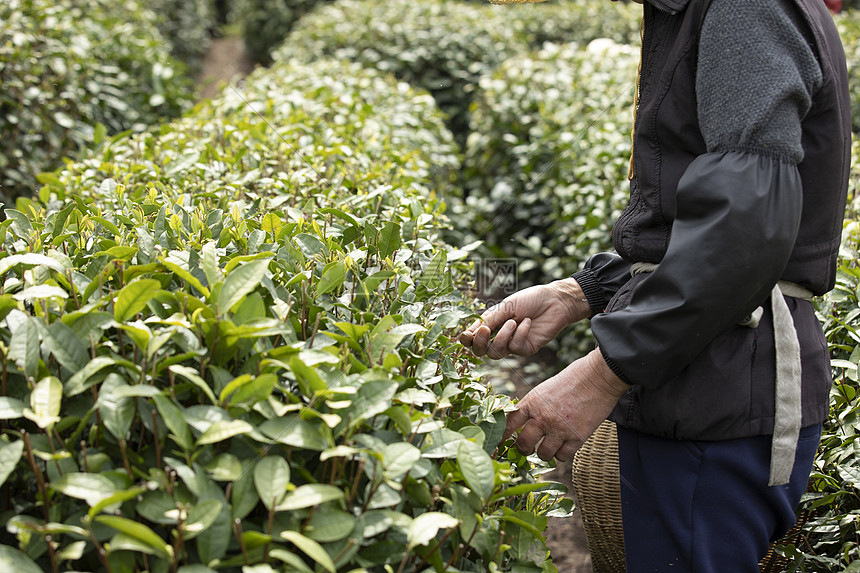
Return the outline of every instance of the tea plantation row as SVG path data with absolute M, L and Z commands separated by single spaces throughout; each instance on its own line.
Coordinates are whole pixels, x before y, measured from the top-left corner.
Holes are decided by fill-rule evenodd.
M 459 164 L 452 138 L 429 96 L 355 64 L 321 61 L 308 66 L 282 65 L 254 74 L 243 88 L 151 132 L 105 140 L 87 156 L 46 178 L 38 200 L 20 199 L 0 227 L 3 244 L 2 344 L 0 477 L 10 492 L 0 562 L 14 570 L 163 571 L 425 571 L 553 571 L 542 536 L 549 515 L 566 513 L 570 506 L 553 484 L 536 483 L 537 467 L 500 442 L 508 399 L 493 393 L 471 371 L 469 361 L 449 336 L 470 312 L 468 251 L 440 239 L 454 228 L 446 214 L 447 204 L 459 201 L 452 183 Z
M 271 68 L 170 124 L 136 135 L 89 134 L 89 152 L 57 173 L 43 175 L 39 198 L 19 200 L 0 227 L 3 242 L 0 347 L 2 352 L 0 474 L 10 495 L 0 561 L 15 570 L 204 571 L 213 570 L 384 571 L 553 571 L 541 536 L 548 515 L 568 511 L 552 485 L 534 483 L 542 469 L 499 444 L 507 400 L 486 387 L 451 336 L 473 309 L 472 256 L 515 257 L 525 284 L 571 273 L 589 253 L 608 247 L 608 226 L 624 203 L 632 92 L 638 49 L 622 45 L 638 35 L 634 6 L 577 2 L 578 21 L 554 5 L 496 7 L 449 1 L 375 2 L 324 3 L 297 21 Z M 801 571 L 836 571 L 857 558 L 858 511 L 857 331 L 856 225 L 848 221 L 838 289 L 819 304 L 841 375 L 809 505 L 817 511 L 808 545 L 785 548 Z M 564 339 L 561 356 L 573 356 L 589 343 L 579 330 Z M 846 17 L 839 23 L 846 38 L 858 28 Z M 412 88 L 370 68 L 393 72 Z M 581 43 L 541 44 L 564 37 Z

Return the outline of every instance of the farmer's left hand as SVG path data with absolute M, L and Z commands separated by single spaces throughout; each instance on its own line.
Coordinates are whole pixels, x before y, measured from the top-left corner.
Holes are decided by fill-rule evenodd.
M 517 449 L 526 456 L 536 451 L 538 456 L 545 461 L 554 458 L 564 462 L 571 460 L 575 452 L 607 417 L 621 396 L 630 387 L 610 370 L 599 350 L 595 350 L 584 357 L 575 361 L 561 372 L 543 382 L 529 392 L 517 405 L 517 410 L 507 414 L 505 439 L 521 428 L 516 441 Z

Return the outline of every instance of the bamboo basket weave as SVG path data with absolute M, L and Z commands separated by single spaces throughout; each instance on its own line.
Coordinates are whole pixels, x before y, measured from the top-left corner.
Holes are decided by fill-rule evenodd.
M 588 548 L 591 555 L 594 573 L 625 573 L 625 560 L 621 513 L 620 488 L 616 426 L 613 422 L 604 421 L 576 453 L 573 462 L 572 480 L 586 535 Z
M 604 421 L 576 454 L 573 461 L 572 480 L 586 535 L 588 547 L 591 554 L 594 573 L 624 573 L 626 569 L 621 514 L 620 485 L 616 425 L 612 422 Z M 774 543 L 759 564 L 761 573 L 775 573 L 785 571 L 789 561 L 774 551 Z M 803 536 L 802 527 L 810 518 L 808 513 L 803 512 L 794 526 L 778 543 L 798 545 Z

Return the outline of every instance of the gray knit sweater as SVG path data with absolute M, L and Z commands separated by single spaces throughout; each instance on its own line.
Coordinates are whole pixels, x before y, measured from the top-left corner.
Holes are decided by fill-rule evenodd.
M 797 9 L 790 0 L 713 0 L 705 20 L 701 36 L 697 80 L 698 115 L 701 129 L 709 151 L 743 150 L 777 156 L 799 162 L 804 158 L 800 142 L 800 122 L 810 109 L 812 96 L 821 85 L 822 75 L 816 55 L 798 30 L 805 26 Z M 757 29 L 750 31 L 751 23 L 755 23 Z M 731 82 L 720 81 L 725 77 L 732 78 Z

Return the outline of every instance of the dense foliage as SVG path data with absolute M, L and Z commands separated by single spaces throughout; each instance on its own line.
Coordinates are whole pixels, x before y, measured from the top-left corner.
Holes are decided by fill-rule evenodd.
M 451 137 L 429 97 L 376 72 L 343 63 L 321 61 L 309 67 L 288 62 L 253 75 L 243 89 L 151 133 L 115 138 L 48 179 L 38 201 L 20 200 L 1 227 L 0 349 L 3 353 L 0 450 L 0 480 L 7 487 L 0 569 L 27 572 L 63 568 L 91 571 L 401 571 L 553 571 L 542 536 L 549 515 L 569 511 L 556 486 L 535 481 L 541 468 L 500 443 L 508 399 L 494 393 L 473 374 L 451 331 L 469 315 L 470 294 L 458 286 L 471 277 L 467 252 L 440 241 L 447 202 L 457 202 L 449 180 L 458 163 Z
M 858 374 L 860 359 L 860 249 L 860 197 L 857 192 L 860 181 L 860 142 L 855 141 L 850 188 L 850 203 L 844 227 L 836 289 L 817 302 L 834 365 L 834 384 L 831 394 L 831 415 L 826 423 L 809 490 L 800 508 L 811 516 L 798 543 L 783 548 L 795 571 L 816 572 L 857 571 L 860 563 L 860 384 Z
M 547 41 L 588 41 L 605 35 L 625 42 L 638 37 L 638 24 L 629 4 L 605 3 L 598 9 L 596 3 L 562 2 L 524 6 L 493 6 L 450 0 L 394 0 L 383 2 L 371 0 L 340 0 L 336 3 L 323 5 L 301 19 L 275 55 L 276 59 L 297 58 L 307 62 L 325 56 L 357 61 L 366 66 L 390 72 L 413 85 L 428 90 L 449 118 L 449 126 L 460 143 L 466 142 L 469 112 L 475 88 L 481 77 L 491 72 L 501 63 Z
M 0 174 L 0 190 L 7 198 L 29 193 L 35 188 L 37 174 L 60 166 L 62 158 L 103 137 L 102 129 L 112 133 L 154 123 L 165 117 L 175 116 L 190 104 L 191 89 L 155 26 L 153 14 L 134 1 L 110 2 L 106 0 L 8 0 L 0 4 Z
M 172 56 L 186 64 L 191 75 L 198 73 L 202 70 L 202 63 L 211 43 L 211 35 L 217 26 L 214 7 L 211 0 L 148 0 L 145 4 L 155 15 L 157 28 L 168 43 Z
M 851 95 L 852 125 L 855 132 L 860 132 L 860 12 L 855 9 L 833 16 L 842 39 L 848 65 L 849 85 L 852 86 Z

